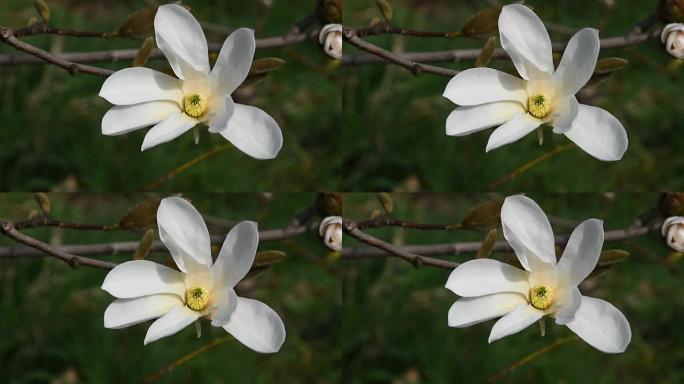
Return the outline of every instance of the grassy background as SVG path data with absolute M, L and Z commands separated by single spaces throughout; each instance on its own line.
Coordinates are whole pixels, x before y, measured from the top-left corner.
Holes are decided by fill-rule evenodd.
M 494 320 L 465 328 L 448 328 L 447 311 L 458 297 L 443 287 L 451 271 L 427 267 L 416 269 L 402 260 L 389 258 L 381 260 L 350 261 L 346 263 L 343 291 L 343 361 L 344 383 L 480 383 L 527 355 L 561 338 L 572 335 L 571 331 L 546 319 L 546 336 L 542 338 L 536 325 L 491 344 L 486 341 Z M 551 351 L 507 376 L 500 382 L 521 383 L 678 383 L 684 380 L 683 320 L 684 293 L 681 258 L 674 259 L 658 234 L 653 233 L 631 241 L 606 243 L 603 249 L 623 249 L 630 252 L 630 257 L 599 277 L 589 279 L 580 286 L 581 293 L 609 301 L 624 313 L 631 325 L 632 341 L 624 354 L 610 355 L 599 352 L 583 342 L 575 341 Z M 638 215 L 655 205 L 656 194 L 532 194 L 528 195 L 537 201 L 547 214 L 580 222 L 591 217 L 603 218 L 605 230 L 624 228 Z M 406 195 L 394 194 L 395 218 L 431 223 L 459 223 L 475 204 L 489 200 L 489 196 L 454 194 Z M 484 233 L 424 231 L 385 228 L 368 232 L 397 244 L 424 244 L 483 239 Z M 345 217 L 357 220 L 367 219 L 373 210 L 380 208 L 375 196 L 367 194 L 346 194 L 345 199 Z M 457 255 L 446 259 L 463 262 L 474 255 Z M 572 232 L 572 228 L 554 227 L 556 234 Z M 357 241 L 346 238 L 345 246 L 357 246 Z M 496 253 L 491 257 L 498 258 L 505 255 Z
M 226 142 L 221 136 L 202 131 L 200 145 L 195 145 L 192 133 L 188 133 L 173 141 L 141 153 L 140 148 L 146 129 L 116 137 L 102 136 L 100 120 L 110 105 L 98 95 L 103 79 L 92 75 L 69 76 L 64 70 L 53 66 L 33 66 L 0 67 L 0 190 L 11 191 L 51 190 L 108 191 L 135 191 L 200 154 Z M 237 191 L 237 192 L 339 190 L 341 161 L 339 151 L 340 75 L 315 42 L 309 41 L 288 48 L 258 51 L 255 58 L 277 56 L 288 62 L 262 82 L 242 89 L 236 101 L 262 108 L 277 120 L 283 132 L 284 146 L 276 160 L 258 161 L 233 148 L 195 166 L 157 189 L 166 190 Z M 275 1 L 214 1 L 210 4 L 200 1 L 185 1 L 197 19 L 226 27 L 255 27 L 257 39 L 286 34 L 294 23 L 312 11 L 313 5 L 310 0 Z M 51 24 L 65 28 L 94 31 L 116 30 L 128 14 L 148 6 L 150 2 L 141 0 L 117 1 L 47 0 L 52 12 Z M 24 39 L 46 50 L 67 52 L 102 50 L 139 47 L 142 42 L 128 39 L 84 39 L 54 36 L 37 36 Z M 29 18 L 37 16 L 31 0 L 4 0 L 0 6 L 0 25 L 16 29 L 25 26 Z M 204 29 L 209 41 L 222 42 L 226 35 Z M 95 64 L 115 69 L 131 66 L 127 61 L 114 64 Z M 158 60 L 147 65 L 159 69 L 166 62 Z M 13 49 L 3 44 L 0 53 L 16 53 Z
M 343 100 L 344 189 L 354 191 L 386 190 L 409 191 L 481 191 L 487 185 L 526 163 L 570 141 L 562 135 L 554 135 L 547 127 L 544 145 L 540 147 L 534 134 L 489 153 L 484 153 L 490 130 L 463 137 L 445 136 L 445 120 L 455 105 L 441 96 L 449 78 L 432 75 L 413 76 L 407 69 L 392 65 L 345 66 Z M 650 41 L 627 49 L 601 51 L 599 58 L 619 56 L 629 60 L 629 65 L 598 86 L 585 88 L 579 95 L 579 102 L 605 108 L 621 121 L 628 133 L 629 147 L 621 162 L 611 163 L 598 161 L 578 148 L 573 148 L 533 168 L 501 188 L 512 191 L 650 191 L 665 188 L 677 189 L 683 182 L 684 157 L 678 155 L 684 139 L 680 132 L 684 108 L 680 95 L 683 84 L 681 69 L 671 72 L 664 70 L 671 59 L 657 40 Z M 606 7 L 606 2 L 591 0 L 565 0 L 554 1 L 528 0 L 542 20 L 578 28 L 597 27 L 602 37 L 623 35 L 657 6 L 657 1 L 615 1 L 613 7 Z M 436 31 L 458 31 L 477 10 L 486 8 L 489 2 L 483 0 L 461 1 L 392 0 L 395 24 L 402 27 Z M 394 51 L 428 51 L 483 47 L 484 41 L 468 39 L 415 38 L 394 35 L 372 37 L 367 40 Z M 368 26 L 371 19 L 380 16 L 372 0 L 345 0 L 345 23 L 356 28 Z M 455 64 L 437 64 L 457 69 L 472 68 L 473 60 Z M 512 69 L 510 61 L 496 61 L 491 66 L 501 70 Z M 564 41 L 570 37 L 552 33 L 552 41 Z M 359 51 L 346 44 L 344 53 L 353 54 Z
M 113 298 L 99 288 L 107 272 L 90 268 L 71 269 L 66 264 L 50 258 L 24 260 L 0 260 L 0 368 L 0 382 L 7 383 L 140 383 L 144 378 L 198 348 L 228 334 L 203 320 L 203 336 L 198 341 L 192 326 L 172 336 L 143 347 L 143 341 L 149 322 L 118 330 L 105 329 L 102 324 L 104 311 Z M 261 300 L 273 308 L 283 319 L 288 334 L 279 354 L 258 355 L 233 339 L 204 353 L 175 369 L 158 382 L 165 383 L 193 382 L 198 383 L 266 383 L 283 382 L 334 383 L 339 381 L 339 329 L 340 283 L 338 265 L 328 263 L 329 253 L 315 233 L 308 233 L 291 240 L 259 243 L 259 251 L 273 249 L 287 252 L 287 257 L 260 275 L 243 281 L 238 288 L 239 295 Z M 270 196 L 255 194 L 215 195 L 194 193 L 186 195 L 201 213 L 232 220 L 257 220 L 263 230 L 287 226 L 294 214 L 309 206 L 315 197 L 310 194 L 277 194 Z M 150 198 L 146 195 L 73 194 L 51 196 L 54 218 L 85 223 L 115 223 L 131 205 Z M 52 229 L 35 229 L 25 233 L 54 244 L 89 243 L 140 239 L 140 234 L 124 232 L 107 233 Z M 19 220 L 37 207 L 30 194 L 0 194 L 0 217 Z M 130 260 L 131 254 L 101 257 L 113 261 Z M 209 225 L 210 232 L 216 234 L 226 233 L 227 229 Z M 158 261 L 169 260 L 167 255 L 157 254 L 150 257 Z M 0 246 L 14 244 L 2 236 Z

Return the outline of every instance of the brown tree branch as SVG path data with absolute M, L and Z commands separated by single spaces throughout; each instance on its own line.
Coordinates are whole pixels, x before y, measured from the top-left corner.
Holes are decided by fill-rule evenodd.
M 461 224 L 442 224 L 420 223 L 412 222 L 396 219 L 388 215 L 382 215 L 372 219 L 356 223 L 356 227 L 361 230 L 372 228 L 391 226 L 397 227 L 408 228 L 423 230 L 444 230 L 449 231 L 461 228 Z
M 381 22 L 369 27 L 357 30 L 356 35 L 361 38 L 383 34 L 395 34 L 418 37 L 428 37 L 453 38 L 459 36 L 461 32 L 443 32 L 423 31 L 398 27 L 393 25 L 389 21 L 385 20 L 384 22 Z
M 59 28 L 51 26 L 43 22 L 38 22 L 30 26 L 23 28 L 14 30 L 13 35 L 18 38 L 43 34 L 51 34 L 75 37 L 98 38 L 107 38 L 114 37 L 115 34 L 108 32 L 102 32 L 80 31 Z

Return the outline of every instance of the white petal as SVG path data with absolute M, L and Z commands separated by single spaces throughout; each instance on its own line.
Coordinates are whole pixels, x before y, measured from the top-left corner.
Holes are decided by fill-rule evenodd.
M 181 79 L 185 80 L 194 78 L 200 73 L 209 74 L 208 48 L 206 39 L 200 25 L 190 12 L 181 6 L 174 4 L 167 4 L 159 7 L 155 16 L 154 25 L 157 45 L 164 54 L 176 75 Z
M 505 198 L 501 213 L 501 217 L 504 236 L 511 245 L 524 268 L 529 271 L 542 266 L 543 262 L 550 265 L 556 265 L 554 236 L 548 219 L 540 207 L 532 200 L 525 196 L 517 195 Z
M 445 287 L 460 296 L 469 297 L 486 295 L 495 293 L 508 292 L 517 292 L 527 296 L 530 288 L 528 281 L 526 272 L 512 266 L 493 259 L 478 259 L 465 262 L 452 271 L 445 285 Z
M 552 118 L 553 132 L 558 134 L 563 133 L 570 129 L 572 122 L 576 117 L 579 109 L 579 104 L 575 96 L 570 96 L 554 101 L 554 108 Z
M 119 299 L 110 304 L 107 308 L 104 314 L 104 328 L 119 329 L 162 316 L 178 305 L 184 304 L 178 295 L 161 294 L 157 294 L 133 299 Z
M 238 297 L 237 306 L 229 321 L 223 328 L 232 335 L 239 341 L 254 351 L 262 353 L 273 353 L 278 351 L 284 342 L 286 334 L 283 322 L 275 311 L 265 304 L 259 301 L 242 297 Z
M 566 48 L 557 70 L 553 77 L 556 84 L 556 96 L 566 96 L 575 95 L 589 80 L 593 74 L 599 53 L 600 45 L 598 34 L 598 30 L 590 28 L 584 28 L 573 35 Z
M 129 105 L 152 101 L 175 101 L 179 106 L 183 98 L 183 94 L 181 90 L 181 82 L 177 79 L 160 72 L 148 68 L 140 67 L 128 68 L 116 72 L 107 78 L 103 84 L 99 93 L 99 96 L 116 105 Z
M 208 121 L 209 129 L 209 133 L 216 133 L 226 128 L 228 122 L 234 111 L 235 104 L 233 100 L 230 95 L 225 95 L 218 99 L 212 111 Z
M 613 161 L 620 160 L 627 149 L 628 145 L 628 140 L 626 132 L 621 123 L 611 114 L 603 109 L 587 105 L 579 104 L 578 112 L 576 117 L 572 122 L 570 129 L 564 133 L 567 137 L 590 155 L 600 160 L 607 161 Z
M 115 106 L 107 111 L 102 120 L 102 135 L 120 135 L 142 128 L 154 125 L 164 120 L 174 113 L 180 111 L 179 105 L 173 102 L 165 101 L 155 101 L 126 106 Z
M 526 328 L 544 316 L 544 312 L 537 309 L 526 303 L 519 305 L 512 311 L 497 321 L 492 328 L 489 338 L 489 343 L 518 332 Z
M 554 314 L 557 324 L 565 324 L 572 320 L 581 303 L 582 296 L 578 288 L 576 287 L 567 287 L 557 292 L 554 300 L 557 302 L 554 308 Z
M 206 268 L 210 268 L 212 263 L 209 232 L 201 215 L 188 201 L 178 197 L 169 197 L 162 200 L 157 211 L 157 219 L 160 239 L 169 250 L 177 266 L 182 272 L 202 271 Z
M 211 74 L 212 81 L 218 94 L 231 94 L 246 78 L 250 70 L 255 51 L 255 44 L 254 31 L 247 28 L 240 28 L 231 33 L 225 40 Z
M 257 223 L 250 221 L 242 221 L 232 228 L 225 239 L 216 261 L 212 268 L 212 272 L 214 276 L 214 281 L 219 282 L 224 286 L 229 287 L 234 287 L 250 270 L 254 260 L 259 240 L 259 236 L 257 227 Z
M 505 315 L 521 304 L 528 303 L 523 295 L 512 293 L 499 293 L 477 297 L 465 297 L 460 299 L 453 304 L 449 310 L 448 315 L 448 325 L 451 327 L 465 327 Z
M 576 286 L 586 278 L 595 268 L 599 258 L 603 244 L 604 237 L 603 222 L 597 219 L 588 219 L 577 226 L 573 232 L 557 265 L 556 269 L 558 278 L 561 282 L 570 286 Z
M 525 82 L 521 79 L 500 71 L 490 68 L 472 68 L 459 73 L 450 80 L 443 94 L 443 95 L 454 103 L 460 105 L 477 105 L 491 102 L 502 101 L 515 101 L 525 104 L 527 101 L 527 94 L 525 90 Z
M 568 322 L 566 326 L 586 342 L 595 348 L 603 352 L 610 353 L 619 353 L 624 352 L 631 340 L 631 331 L 629 323 L 623 314 L 615 307 L 606 301 L 585 296 L 582 296 L 581 304 L 572 321 Z
M 487 152 L 518 140 L 535 130 L 535 129 L 541 125 L 541 121 L 524 112 L 515 116 L 510 120 L 496 129 L 494 131 L 490 136 L 487 144 L 486 151 Z
M 145 151 L 145 150 L 160 144 L 173 140 L 195 126 L 198 122 L 194 119 L 179 111 L 172 114 L 166 119 L 158 124 L 148 131 L 144 139 L 141 147 L 141 151 Z
M 224 287 L 222 288 L 213 290 L 212 295 L 215 301 L 214 304 L 216 308 L 214 310 L 211 316 L 212 326 L 219 327 L 226 325 L 237 306 L 238 297 L 233 288 Z
M 518 4 L 503 6 L 498 22 L 501 44 L 511 58 L 517 70 L 524 79 L 533 79 L 537 71 L 553 73 L 554 69 L 552 57 L 552 48 L 550 38 L 543 23 L 535 13 L 525 6 Z
M 448 117 L 446 123 L 446 134 L 453 136 L 461 136 L 473 133 L 499 125 L 511 119 L 512 117 L 525 111 L 520 103 L 503 101 L 473 106 L 461 106 L 455 109 Z
M 219 132 L 222 136 L 228 140 L 240 150 L 252 157 L 258 159 L 270 159 L 275 158 L 282 147 L 283 139 L 281 130 L 277 123 L 272 117 L 262 110 L 255 107 L 239 104 L 235 104 L 233 113 L 228 122 L 227 126 Z
M 176 333 L 192 323 L 200 317 L 200 313 L 190 309 L 182 304 L 175 307 L 151 324 L 144 339 L 144 345 Z
M 117 298 L 135 298 L 155 294 L 166 293 L 178 295 L 182 297 L 185 293 L 184 277 L 182 273 L 160 264 L 145 260 L 136 260 L 132 261 L 128 261 L 118 265 L 106 275 L 101 288 Z

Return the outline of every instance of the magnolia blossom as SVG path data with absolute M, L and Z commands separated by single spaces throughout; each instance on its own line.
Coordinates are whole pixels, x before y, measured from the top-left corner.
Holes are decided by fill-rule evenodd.
M 216 261 L 212 263 L 211 248 L 209 233 L 201 216 L 191 204 L 181 198 L 171 197 L 162 200 L 157 213 L 157 219 L 160 238 L 168 249 L 178 269 L 174 269 L 146 260 L 129 261 L 121 264 L 108 273 L 101 288 L 117 298 L 104 312 L 104 326 L 108 328 L 122 328 L 157 318 L 148 329 L 144 344 L 172 335 L 203 317 L 210 319 L 212 326 L 223 328 L 246 346 L 260 353 L 273 353 L 279 350 L 285 339 L 285 329 L 282 321 L 275 311 L 260 301 L 237 296 L 233 288 L 249 271 L 254 260 L 258 242 L 257 224 L 249 221 L 240 222 L 227 235 Z
M 684 217 L 678 216 L 670 217 L 665 220 L 661 228 L 662 235 L 666 240 L 669 247 L 679 252 L 684 252 Z
M 522 79 L 491 68 L 472 68 L 459 73 L 448 83 L 443 95 L 460 106 L 451 113 L 446 122 L 446 135 L 460 136 L 499 126 L 491 135 L 486 148 L 486 152 L 520 139 L 544 124 L 554 126 L 553 133 L 563 134 L 589 154 L 601 160 L 612 161 L 621 159 L 628 146 L 627 135 L 621 123 L 612 115 L 603 109 L 578 103 L 575 94 L 591 79 L 597 59 L 600 45 L 597 30 L 588 28 L 580 30 L 569 41 L 558 68 L 554 69 L 551 40 L 542 22 L 529 8 L 519 4 L 503 6 L 498 22 L 501 45 L 511 58 Z
M 342 24 L 329 24 L 324 26 L 321 30 L 319 34 L 319 41 L 323 46 L 326 53 L 331 57 L 338 60 L 342 58 Z
M 566 326 L 593 347 L 607 353 L 619 353 L 625 350 L 631 339 L 631 331 L 628 321 L 618 309 L 606 301 L 581 295 L 578 286 L 594 269 L 599 258 L 604 238 L 602 221 L 595 219 L 586 220 L 575 228 L 558 263 L 555 255 L 554 236 L 548 219 L 539 206 L 529 198 L 520 195 L 507 198 L 502 206 L 501 215 L 504 236 L 513 249 L 524 270 L 492 259 L 476 259 L 461 264 L 449 276 L 445 287 L 463 297 L 453 304 L 448 313 L 448 325 L 454 327 L 464 327 L 495 318 L 502 317 L 493 325 L 489 338 L 489 343 L 525 329 L 546 315 L 555 318 L 556 323 Z
M 680 59 L 684 59 L 684 24 L 678 23 L 670 23 L 665 26 L 661 33 L 661 41 L 665 46 L 668 53 L 674 57 Z
M 231 94 L 246 78 L 249 72 L 255 51 L 255 40 L 253 31 L 245 28 L 238 29 L 225 40 L 214 67 L 210 71 L 207 42 L 199 23 L 185 8 L 175 4 L 159 6 L 154 22 L 157 47 L 163 52 L 177 78 L 145 67 L 128 68 L 116 72 L 104 82 L 99 95 L 116 106 L 110 109 L 102 119 L 102 134 L 107 135 L 118 135 L 154 125 L 146 134 L 141 151 L 172 140 L 201 123 L 209 125 L 209 132 L 220 134 L 249 156 L 259 159 L 270 159 L 275 157 L 282 146 L 282 133 L 277 123 L 270 115 L 255 107 L 234 103 Z
M 327 247 L 334 251 L 339 252 L 342 250 L 342 238 L 343 234 L 342 227 L 342 218 L 339 216 L 330 216 L 322 220 L 319 226 L 319 235 L 324 238 L 324 242 Z

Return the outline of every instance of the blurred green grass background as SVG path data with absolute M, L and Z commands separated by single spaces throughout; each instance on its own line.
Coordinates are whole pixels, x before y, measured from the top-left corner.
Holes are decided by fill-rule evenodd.
M 527 355 L 562 338 L 573 335 L 571 331 L 546 319 L 546 337 L 540 337 L 537 324 L 489 345 L 487 339 L 494 320 L 465 328 L 448 328 L 447 312 L 458 296 L 444 288 L 450 270 L 426 267 L 415 268 L 405 261 L 389 257 L 384 259 L 351 260 L 346 262 L 343 284 L 343 383 L 481 383 Z M 604 243 L 604 249 L 625 249 L 631 254 L 628 259 L 615 265 L 605 274 L 587 280 L 579 286 L 583 294 L 607 300 L 623 312 L 631 324 L 632 340 L 625 354 L 612 355 L 601 353 L 582 341 L 573 341 L 543 355 L 503 378 L 501 383 L 681 383 L 684 379 L 684 331 L 681 326 L 684 321 L 684 287 L 682 283 L 682 259 L 673 257 L 657 232 L 629 241 Z M 604 219 L 605 230 L 625 228 L 638 216 L 657 204 L 657 194 L 551 194 L 533 193 L 527 195 L 537 201 L 547 214 L 579 222 L 592 217 Z M 425 223 L 459 223 L 475 205 L 492 199 L 490 194 L 393 194 L 396 218 Z M 396 244 L 427 244 L 482 240 L 486 234 L 474 232 L 421 231 L 397 228 L 380 228 L 366 232 Z M 374 194 L 345 194 L 344 216 L 352 220 L 366 220 L 374 209 L 381 209 Z M 444 256 L 448 260 L 463 262 L 475 256 L 471 254 Z M 360 246 L 353 238 L 345 237 L 345 247 Z M 573 229 L 554 226 L 555 234 L 570 233 Z M 494 253 L 493 259 L 510 254 Z
M 441 96 L 449 78 L 423 74 L 415 76 L 401 66 L 383 65 L 348 66 L 344 68 L 343 103 L 344 189 L 350 191 L 483 191 L 487 185 L 532 160 L 571 141 L 545 128 L 545 143 L 540 147 L 534 134 L 486 154 L 486 142 L 492 130 L 461 137 L 445 136 L 445 120 L 455 105 Z M 683 82 L 680 70 L 666 71 L 671 59 L 658 40 L 653 40 L 625 49 L 601 50 L 599 58 L 619 56 L 629 60 L 629 65 L 598 86 L 585 88 L 579 95 L 580 102 L 604 108 L 617 117 L 625 127 L 630 141 L 628 150 L 621 161 L 610 163 L 598 161 L 578 148 L 573 148 L 543 162 L 497 190 L 573 192 L 616 191 L 648 191 L 682 187 L 684 159 L 679 152 L 684 143 L 681 133 L 684 105 L 680 101 Z M 601 37 L 624 35 L 638 22 L 655 10 L 658 1 L 530 0 L 525 3 L 533 7 L 542 20 L 575 28 L 590 27 L 599 28 Z M 493 2 L 481 0 L 462 1 L 388 0 L 394 11 L 394 24 L 401 27 L 432 31 L 457 31 L 478 11 L 486 8 Z M 398 52 L 431 51 L 483 47 L 484 40 L 428 38 L 383 35 L 366 39 L 370 42 Z M 381 17 L 373 0 L 344 0 L 344 24 L 356 28 L 367 27 L 373 17 Z M 438 65 L 464 70 L 473 66 L 474 60 L 459 63 Z M 489 65 L 502 71 L 513 67 L 511 62 L 498 60 Z M 552 41 L 566 41 L 570 37 L 551 33 Z M 344 54 L 355 54 L 359 51 L 347 43 Z
M 192 133 L 188 133 L 173 141 L 141 153 L 140 148 L 146 129 L 121 136 L 111 137 L 101 135 L 101 118 L 111 105 L 97 96 L 104 78 L 90 75 L 69 76 L 63 69 L 48 65 L 0 66 L 0 190 L 11 191 L 136 191 L 186 162 L 226 142 L 221 136 L 202 131 L 199 145 L 195 145 Z M 160 186 L 158 190 L 197 190 L 214 192 L 291 191 L 336 190 L 340 185 L 341 167 L 339 130 L 341 109 L 340 74 L 315 41 L 307 41 L 287 48 L 257 51 L 255 58 L 275 56 L 285 60 L 286 64 L 255 85 L 243 88 L 237 101 L 262 108 L 277 120 L 283 132 L 284 146 L 276 160 L 258 161 L 233 148 L 212 157 Z M 314 3 L 308 0 L 209 1 L 184 1 L 198 20 L 229 28 L 246 27 L 255 28 L 257 38 L 285 35 L 302 18 L 313 11 Z M 153 3 L 141 0 L 116 1 L 48 0 L 52 25 L 76 30 L 97 31 L 116 30 L 128 15 Z M 140 47 L 141 41 L 127 39 L 108 40 L 53 36 L 25 37 L 26 42 L 54 52 L 90 51 Z M 23 28 L 29 19 L 37 16 L 31 0 L 4 0 L 0 5 L 0 25 L 12 28 Z M 205 29 L 208 41 L 222 43 L 226 35 Z M 100 63 L 93 64 L 114 69 L 129 67 L 132 62 L 122 61 L 114 64 Z M 10 47 L 0 44 L 0 54 L 18 53 Z M 155 60 L 146 65 L 158 69 L 163 68 L 165 61 Z
M 103 316 L 106 306 L 115 299 L 99 288 L 107 272 L 85 267 L 74 269 L 56 259 L 46 257 L 23 260 L 0 260 L 0 371 L 0 383 L 136 383 L 194 350 L 228 334 L 204 321 L 202 338 L 197 340 L 193 326 L 172 336 L 143 347 L 143 340 L 150 321 L 116 331 L 103 328 Z M 329 253 L 316 233 L 310 232 L 293 239 L 260 243 L 258 250 L 280 250 L 288 256 L 258 276 L 245 280 L 238 286 L 238 294 L 264 301 L 279 314 L 285 323 L 287 338 L 279 353 L 269 355 L 255 353 L 233 339 L 209 350 L 173 370 L 157 383 L 285 383 L 339 383 L 340 291 L 339 265 L 328 263 Z M 203 214 L 230 220 L 257 220 L 261 229 L 283 228 L 289 224 L 293 216 L 313 203 L 314 194 L 211 194 L 193 193 L 184 195 Z M 129 207 L 151 197 L 143 194 L 52 194 L 52 216 L 57 219 L 83 223 L 113 223 L 118 221 Z M 138 240 L 142 234 L 118 231 L 110 233 L 53 229 L 25 230 L 26 234 L 54 244 L 70 244 Z M 31 194 L 0 194 L 0 217 L 13 220 L 22 220 L 36 205 Z M 110 256 L 93 256 L 118 262 L 130 259 L 130 253 Z M 211 234 L 227 234 L 227 228 L 209 224 Z M 149 255 L 154 261 L 168 260 L 168 254 Z M 0 246 L 15 245 L 6 238 L 1 237 Z

